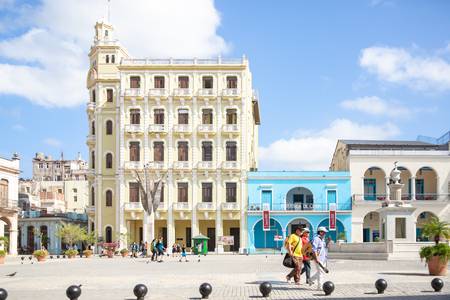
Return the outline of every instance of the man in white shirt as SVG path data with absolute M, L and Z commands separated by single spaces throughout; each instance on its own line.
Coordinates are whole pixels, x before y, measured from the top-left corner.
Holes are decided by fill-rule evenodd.
M 326 228 L 321 226 L 317 229 L 317 234 L 314 239 L 312 245 L 313 251 L 315 252 L 317 259 L 322 265 L 326 267 L 327 259 L 327 251 L 325 239 L 325 235 L 328 231 Z M 322 285 L 324 278 L 325 272 L 319 266 L 316 261 L 316 273 L 311 277 L 311 281 L 317 280 L 318 285 L 316 290 L 322 290 Z

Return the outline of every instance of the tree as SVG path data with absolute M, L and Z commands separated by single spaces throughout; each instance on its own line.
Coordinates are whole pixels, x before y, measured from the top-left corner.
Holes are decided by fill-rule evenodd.
M 61 238 L 64 242 L 64 243 L 69 244 L 70 248 L 72 248 L 74 244 L 80 241 L 83 241 L 86 236 L 86 230 L 77 225 L 73 224 L 66 224 L 64 225 L 58 229 L 58 231 L 56 235 Z
M 440 221 L 438 217 L 433 217 L 432 219 L 423 226 L 423 235 L 434 240 L 437 246 L 438 245 L 441 238 L 450 239 L 450 223 L 444 221 Z
M 88 233 L 87 234 L 86 230 L 82 240 L 84 242 L 88 245 L 92 245 L 96 243 L 98 239 L 94 232 Z

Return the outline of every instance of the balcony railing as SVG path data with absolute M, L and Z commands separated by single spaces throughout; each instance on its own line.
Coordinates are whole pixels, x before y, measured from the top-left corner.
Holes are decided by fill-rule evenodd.
M 147 166 L 148 168 L 153 169 L 163 169 L 165 168 L 165 164 L 164 161 L 152 161 L 147 164 Z
M 215 210 L 215 204 L 211 202 L 201 202 L 197 204 L 197 209 L 200 210 Z
M 175 202 L 177 203 L 173 203 L 173 209 L 176 210 L 191 210 L 191 206 L 189 202 Z
M 90 145 L 94 144 L 96 139 L 95 135 L 89 134 L 91 135 L 87 135 L 87 144 Z
M 246 57 L 238 58 L 226 58 L 216 57 L 218 58 L 196 59 L 198 58 L 188 59 L 176 59 L 170 58 L 166 59 L 134 58 L 122 58 L 121 63 L 123 65 L 198 65 L 242 65 L 246 63 Z
M 177 88 L 173 90 L 173 94 L 174 96 L 183 97 L 191 97 L 192 95 L 192 89 L 188 88 Z
M 273 203 L 269 210 L 276 211 L 329 211 L 329 203 Z M 352 209 L 352 202 L 346 202 L 344 203 L 337 203 L 335 208 L 339 211 L 346 211 Z M 262 211 L 262 203 L 251 203 L 247 206 L 249 211 Z
M 8 199 L 2 198 L 4 199 L 0 199 L 0 208 L 7 208 L 16 209 L 18 206 L 18 200 L 14 199 Z
M 198 162 L 197 167 L 199 169 L 207 170 L 212 169 L 214 169 L 214 163 L 211 161 L 200 161 L 202 162 Z
M 124 164 L 125 169 L 129 169 L 133 170 L 142 169 L 143 166 L 141 161 L 126 161 Z
M 198 96 L 215 96 L 216 94 L 216 90 L 211 88 L 203 88 L 198 90 Z
M 236 202 L 226 202 L 222 203 L 222 210 L 225 211 L 234 211 L 239 210 L 239 204 Z
M 166 202 L 160 202 L 158 206 L 158 210 L 164 211 L 167 210 L 167 206 Z
M 124 209 L 127 210 L 143 210 L 143 206 L 142 206 L 141 202 L 129 202 L 124 204 Z
M 126 124 L 125 127 L 125 132 L 132 133 L 142 133 L 144 132 L 143 125 L 141 124 Z
M 191 163 L 188 161 L 177 161 L 173 163 L 173 167 L 174 169 L 178 169 L 187 170 L 191 168 Z
M 95 213 L 95 206 L 89 205 L 91 206 L 87 206 L 86 209 L 86 213 L 92 215 Z
M 438 200 L 442 199 L 442 200 L 447 198 L 448 200 L 448 194 L 444 194 L 428 193 L 425 193 L 421 194 L 416 194 L 415 197 L 416 200 L 426 201 L 431 200 Z
M 239 133 L 239 125 L 237 124 L 224 124 L 222 127 L 222 131 L 225 133 Z
M 94 102 L 89 102 L 88 101 L 86 110 L 89 112 L 94 112 L 96 107 L 96 103 Z
M 168 89 L 160 88 L 151 88 L 153 89 L 149 89 L 149 96 L 158 97 L 168 97 L 169 93 Z
M 197 131 L 200 133 L 215 133 L 215 126 L 212 124 L 199 124 L 198 127 Z
M 148 130 L 152 133 L 166 133 L 167 131 L 167 126 L 164 124 L 150 124 Z
M 240 95 L 240 90 L 236 88 L 226 88 L 228 89 L 223 89 L 222 94 L 222 96 L 229 97 L 236 97 Z
M 183 133 L 190 133 L 192 132 L 192 128 L 190 124 L 176 124 L 173 126 L 173 130 L 174 132 Z
M 143 89 L 139 88 L 127 88 L 129 89 L 125 89 L 125 91 L 124 95 L 127 97 L 142 97 L 144 96 L 144 92 Z
M 233 170 L 239 169 L 239 165 L 237 161 L 226 161 L 222 163 L 222 169 Z

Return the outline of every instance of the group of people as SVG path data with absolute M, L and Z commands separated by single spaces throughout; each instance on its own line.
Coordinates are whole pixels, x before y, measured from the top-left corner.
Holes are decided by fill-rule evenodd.
M 181 245 L 178 243 L 174 243 L 172 246 L 172 257 L 180 257 L 179 261 L 181 262 L 183 258 L 187 261 L 186 246 L 184 243 Z
M 285 247 L 288 253 L 291 257 L 295 267 L 291 271 L 286 277 L 286 279 L 289 283 L 293 277 L 295 284 L 300 284 L 300 277 L 304 272 L 306 276 L 306 283 L 312 286 L 317 280 L 317 289 L 322 290 L 321 284 L 323 284 L 325 272 L 322 267 L 327 265 L 327 241 L 325 240 L 325 236 L 328 231 L 325 227 L 319 227 L 317 231 L 317 235 L 310 241 L 310 230 L 307 228 L 302 228 L 298 227 L 293 234 L 286 238 L 285 243 Z M 311 277 L 311 260 L 315 261 L 316 270 L 315 274 Z M 310 248 L 312 252 L 308 251 Z

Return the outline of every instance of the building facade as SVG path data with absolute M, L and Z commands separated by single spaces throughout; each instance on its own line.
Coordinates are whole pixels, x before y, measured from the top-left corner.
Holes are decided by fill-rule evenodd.
M 216 242 L 220 236 L 235 236 L 235 245 L 224 250 L 237 250 L 246 244 L 246 220 L 244 206 L 246 202 L 246 171 L 257 169 L 259 111 L 257 97 L 252 88 L 252 79 L 247 59 L 132 59 L 114 37 L 114 28 L 109 24 L 98 22 L 95 26 L 95 38 L 89 54 L 90 64 L 87 80 L 89 99 L 87 110 L 90 131 L 87 138 L 90 156 L 89 167 L 90 209 L 89 230 L 93 230 L 106 241 L 120 240 L 123 246 L 128 243 L 151 240 L 155 236 L 162 236 L 168 245 L 178 242 L 190 246 L 191 237 L 201 234 L 210 237 L 209 251 L 222 251 L 223 247 Z M 160 205 L 156 213 L 149 216 L 143 212 L 135 171 L 142 174 L 144 168 L 148 169 L 151 177 L 164 179 Z
M 439 145 L 417 141 L 377 141 L 355 140 L 338 140 L 329 170 L 338 171 L 349 171 L 352 177 L 351 182 L 353 204 L 352 237 L 353 242 L 371 242 L 380 240 L 380 217 L 377 211 L 381 206 L 381 202 L 391 199 L 389 186 L 390 182 L 390 174 L 396 161 L 401 174 L 401 183 L 404 184 L 401 193 L 402 200 L 411 204 L 414 209 L 415 229 L 415 241 L 423 241 L 427 239 L 421 235 L 422 227 L 431 217 L 436 216 L 446 221 L 450 221 L 450 204 L 449 200 L 450 178 L 450 153 L 448 144 Z
M 336 230 L 331 230 L 327 235 L 334 240 L 340 239 L 351 242 L 352 230 L 352 204 L 350 184 L 350 172 L 336 172 L 318 171 L 308 172 L 304 171 L 296 172 L 274 171 L 276 172 L 249 172 L 248 177 L 248 207 L 247 216 L 248 246 L 250 252 L 254 252 L 260 249 L 280 249 L 283 245 L 283 239 L 294 231 L 298 227 L 309 228 L 312 233 L 316 232 L 319 226 L 329 227 L 330 220 L 329 213 L 331 203 L 336 204 Z M 263 212 L 265 206 L 269 210 L 270 220 L 270 227 L 267 231 L 263 229 Z

